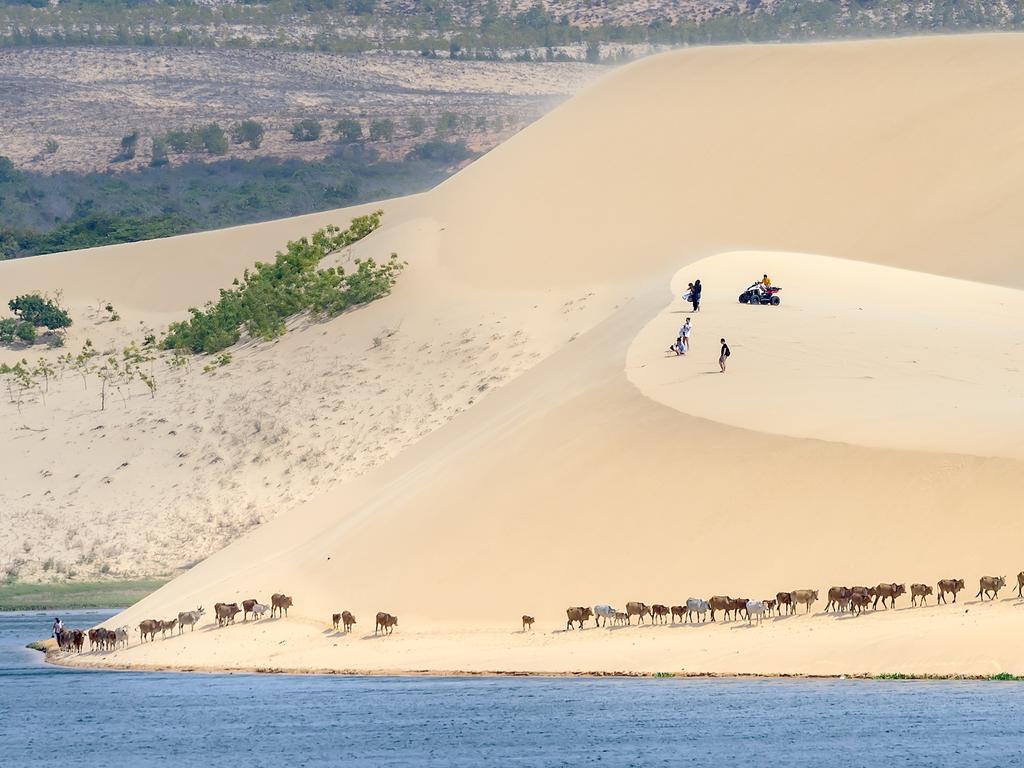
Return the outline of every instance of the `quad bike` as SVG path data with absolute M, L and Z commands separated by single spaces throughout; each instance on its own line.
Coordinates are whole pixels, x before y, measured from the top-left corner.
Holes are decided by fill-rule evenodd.
M 739 302 L 743 304 L 769 305 L 776 306 L 780 305 L 780 299 L 777 294 L 781 289 L 775 286 L 766 287 L 760 281 L 752 285 L 739 295 Z

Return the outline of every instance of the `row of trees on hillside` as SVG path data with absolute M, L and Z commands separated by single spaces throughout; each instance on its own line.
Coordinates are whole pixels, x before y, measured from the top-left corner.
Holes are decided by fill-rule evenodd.
M 186 155 L 205 154 L 220 156 L 226 155 L 231 144 L 245 145 L 254 150 L 260 148 L 266 133 L 263 123 L 253 119 L 247 119 L 232 124 L 226 131 L 216 122 L 172 130 L 151 137 L 151 165 L 155 167 L 168 164 L 170 155 Z M 356 117 L 343 117 L 331 126 L 330 131 L 339 142 L 346 144 L 368 141 L 373 143 L 394 141 L 396 137 L 413 138 L 426 134 L 430 125 L 422 115 L 412 115 L 401 123 L 389 118 L 360 119 Z M 433 134 L 440 139 L 476 131 L 500 130 L 516 123 L 513 117 L 497 115 L 491 118 L 481 115 L 475 117 L 446 110 L 433 121 Z M 324 136 L 324 126 L 318 119 L 307 118 L 295 122 L 289 130 L 292 140 L 299 142 L 317 142 Z M 137 156 L 141 133 L 133 131 L 122 137 L 118 151 L 111 162 L 129 162 Z M 46 145 L 55 152 L 59 144 L 51 140 Z

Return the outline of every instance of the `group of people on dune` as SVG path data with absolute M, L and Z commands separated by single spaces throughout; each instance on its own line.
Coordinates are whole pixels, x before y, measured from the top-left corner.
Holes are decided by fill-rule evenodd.
M 693 326 L 690 318 L 687 318 L 679 331 L 676 341 L 669 347 L 669 351 L 681 356 L 688 354 L 690 350 L 691 338 Z M 693 313 L 699 312 L 701 307 L 702 287 L 701 281 L 698 279 L 688 284 L 687 291 L 682 295 L 683 300 L 691 303 Z M 731 355 L 731 351 L 725 338 L 720 338 L 721 343 L 719 362 L 721 372 L 725 373 L 728 359 Z M 763 277 L 762 283 L 767 287 L 772 284 L 766 273 Z

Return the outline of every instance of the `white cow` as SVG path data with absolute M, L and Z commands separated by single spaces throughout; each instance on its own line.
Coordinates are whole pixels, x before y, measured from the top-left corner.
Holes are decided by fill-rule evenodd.
M 266 612 L 270 610 L 270 606 L 261 603 L 257 603 L 253 605 L 252 612 L 255 619 L 263 618 L 265 616 Z
M 129 641 L 129 629 L 126 625 L 115 629 L 115 649 L 123 643 L 124 647 L 127 648 Z
M 709 608 L 708 602 L 702 599 L 696 598 L 690 598 L 686 601 L 687 615 L 687 621 L 692 620 L 692 614 L 696 613 L 698 617 L 697 621 L 706 621 L 707 615 Z
M 752 623 L 753 619 L 756 617 L 758 624 L 762 624 L 766 609 L 763 601 L 757 600 L 748 600 L 746 604 L 746 609 L 748 617 L 748 624 Z
M 594 610 L 595 626 L 601 626 L 599 621 L 603 616 L 604 620 L 604 626 L 607 626 L 608 619 L 610 619 L 614 622 L 616 613 L 616 609 L 610 605 L 604 604 L 594 605 Z

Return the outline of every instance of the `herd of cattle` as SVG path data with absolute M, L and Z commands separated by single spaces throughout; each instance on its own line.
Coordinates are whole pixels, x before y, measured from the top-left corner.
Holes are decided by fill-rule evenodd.
M 596 626 L 631 625 L 633 615 L 641 625 L 648 616 L 651 623 L 704 622 L 709 617 L 713 623 L 717 612 L 727 620 L 745 617 L 749 623 L 762 622 L 765 616 L 791 614 L 801 605 L 805 606 L 805 614 L 819 598 L 819 590 L 801 589 L 776 594 L 775 598 L 759 600 L 718 595 L 707 599 L 689 598 L 684 605 L 646 604 L 642 602 L 628 602 L 623 612 L 607 604 L 599 604 L 592 607 L 572 606 L 566 609 L 566 630 L 572 630 L 575 623 L 582 630 L 586 621 L 593 619 Z M 906 584 L 881 583 L 874 587 L 856 586 L 852 587 L 834 586 L 828 590 L 825 611 L 847 612 L 857 616 L 868 608 L 876 611 L 880 602 L 884 609 L 894 608 L 898 597 L 907 593 Z M 930 585 L 915 583 L 910 588 L 912 606 L 927 605 L 928 596 L 935 595 L 936 602 L 947 603 L 946 595 L 951 595 L 954 604 L 958 593 L 966 587 L 963 579 L 943 579 L 937 583 L 937 593 Z M 980 578 L 977 598 L 995 599 L 1006 583 L 1006 577 L 987 577 Z M 1017 577 L 1017 597 L 1024 597 L 1024 570 Z M 523 631 L 533 627 L 534 617 L 522 615 Z
M 234 624 L 237 613 L 243 613 L 243 621 L 248 621 L 249 613 L 256 620 L 270 616 L 287 617 L 289 608 L 294 606 L 292 597 L 279 593 L 274 593 L 269 606 L 254 599 L 243 600 L 240 605 L 236 602 L 214 604 L 214 616 L 219 627 Z M 70 652 L 82 652 L 86 638 L 90 642 L 89 650 L 113 651 L 122 646 L 127 648 L 129 644 L 129 628 L 124 626 L 114 630 L 97 628 L 86 631 L 75 629 L 65 629 L 57 637 L 59 650 Z M 138 627 L 140 642 L 155 641 L 158 632 L 164 637 L 176 628 L 179 636 L 187 625 L 192 632 L 206 612 L 200 605 L 194 611 L 180 612 L 176 618 L 167 620 L 148 619 L 141 622 Z M 398 624 L 398 617 L 385 612 L 378 612 L 376 616 L 375 635 L 380 632 L 389 636 Z M 335 631 L 341 626 L 346 633 L 351 631 L 356 622 L 355 616 L 348 610 L 331 615 Z
M 566 630 L 572 630 L 575 623 L 580 629 L 592 618 L 596 626 L 631 625 L 635 615 L 641 625 L 648 616 L 652 623 L 698 623 L 716 620 L 716 613 L 720 613 L 725 621 L 746 618 L 749 623 L 762 622 L 765 616 L 792 614 L 803 604 L 806 614 L 819 599 L 819 590 L 801 589 L 788 592 L 778 592 L 774 598 L 758 600 L 717 595 L 708 599 L 690 598 L 682 605 L 669 606 L 630 601 L 622 612 L 607 604 L 599 604 L 592 607 L 572 606 L 566 609 Z M 897 598 L 907 593 L 906 584 L 881 583 L 874 587 L 856 586 L 833 586 L 828 590 L 825 611 L 847 612 L 857 616 L 868 608 L 895 608 Z M 65 629 L 57 637 L 58 647 L 65 652 L 81 652 L 87 638 L 90 650 L 110 651 L 129 644 L 129 627 L 123 626 L 115 629 L 97 628 L 87 630 Z M 247 622 L 250 613 L 256 621 L 268 615 L 286 617 L 293 604 L 292 596 L 274 593 L 269 606 L 252 599 L 229 603 L 214 603 L 214 616 L 219 627 L 233 624 L 239 612 Z M 149 619 L 141 622 L 138 628 L 141 642 L 154 641 L 158 632 L 164 637 L 176 628 L 179 636 L 187 625 L 192 632 L 205 613 L 201 605 L 196 610 L 179 613 L 176 619 L 164 620 Z M 910 585 L 911 605 L 927 605 L 928 596 L 934 596 L 937 603 L 947 603 L 947 595 L 951 595 L 953 604 L 965 586 L 964 579 L 942 579 L 934 589 L 929 585 L 917 583 Z M 980 579 L 977 597 L 984 601 L 997 599 L 999 590 L 1006 586 L 1006 578 L 986 576 Z M 377 612 L 374 634 L 390 635 L 398 624 L 398 617 L 385 612 Z M 356 617 L 348 610 L 332 615 L 332 628 L 350 632 L 356 623 Z M 1017 575 L 1017 596 L 1024 598 L 1024 570 Z M 535 618 L 524 614 L 521 618 L 523 630 L 532 629 Z

